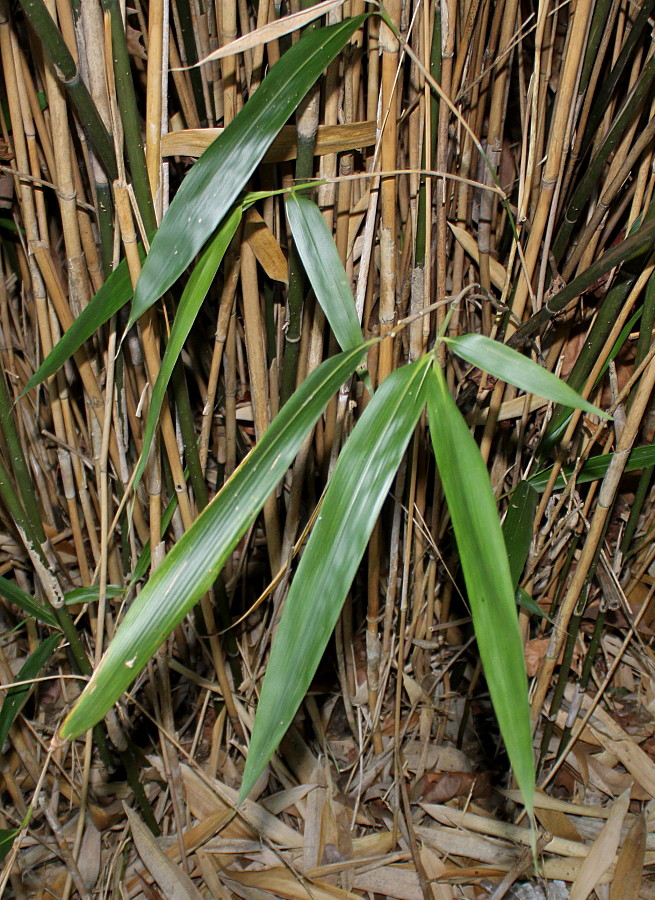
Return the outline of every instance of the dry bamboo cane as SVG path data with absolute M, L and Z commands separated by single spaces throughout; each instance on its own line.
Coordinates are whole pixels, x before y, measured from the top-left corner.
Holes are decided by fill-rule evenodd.
M 393 329 L 396 312 L 396 263 L 397 245 L 396 222 L 396 191 L 394 178 L 383 179 L 380 188 L 380 284 L 379 317 L 381 337 Z M 380 25 L 379 43 L 382 54 L 382 78 L 379 129 L 381 133 L 380 148 L 381 171 L 395 171 L 398 139 L 396 77 L 399 53 L 399 44 L 395 35 L 383 21 Z M 393 369 L 393 341 L 383 341 L 379 349 L 378 383 L 382 383 Z M 391 21 L 398 27 L 400 15 L 400 0 L 394 0 L 386 8 Z
M 241 735 L 241 729 L 225 665 L 225 660 L 209 595 L 204 595 L 201 599 L 201 606 L 209 638 L 212 658 L 228 713 L 237 734 Z M 187 530 L 192 524 L 191 510 L 171 416 L 168 406 L 164 404 L 161 415 L 161 430 L 175 486 L 184 529 Z M 139 276 L 140 266 L 126 186 L 119 184 L 114 185 L 117 210 L 119 214 L 121 229 L 124 237 L 126 254 L 131 261 L 130 272 L 133 279 Z M 146 314 L 146 321 L 142 330 L 143 347 L 150 381 L 154 383 L 159 372 L 160 360 L 151 318 Z
M 641 294 L 648 280 L 652 274 L 655 261 L 651 258 L 633 286 L 607 339 L 581 392 L 582 396 L 587 399 L 591 393 L 634 305 Z M 558 477 L 575 430 L 582 414 L 581 410 L 575 410 L 561 442 L 561 450 L 558 454 L 557 458 L 535 515 L 535 529 L 539 524 L 547 506 L 554 485 Z
M 607 174 L 605 176 L 605 183 L 610 185 L 623 168 L 626 157 L 629 157 L 631 144 L 640 124 L 640 117 L 637 115 L 621 140 L 618 147 L 614 150 Z M 588 238 L 579 259 L 577 275 L 581 273 L 591 264 L 597 256 L 597 249 L 602 239 L 605 235 L 603 229 L 597 228 Z M 629 85 L 626 93 L 629 95 L 638 77 L 642 60 L 642 53 L 636 53 L 632 69 Z M 628 178 L 630 170 L 626 167 L 627 173 L 624 177 L 624 182 Z M 645 133 L 640 128 L 640 137 Z M 652 120 L 645 129 L 653 125 Z M 568 280 L 567 276 L 563 274 L 564 281 Z
M 598 543 L 605 530 L 605 525 L 618 491 L 619 483 L 655 386 L 655 357 L 642 376 L 622 435 L 618 442 L 609 467 L 602 484 L 598 499 L 573 577 L 558 612 L 547 653 L 538 676 L 531 704 L 532 716 L 535 725 L 541 712 L 555 667 L 566 638 L 568 625 L 595 557 Z
M 88 305 L 91 295 L 80 236 L 76 202 L 77 194 L 71 159 L 71 144 L 68 126 L 68 113 L 64 96 L 60 85 L 49 67 L 45 67 L 45 81 L 50 118 L 52 143 L 55 161 L 58 189 L 58 195 L 67 260 L 69 280 L 69 300 L 74 316 L 79 315 L 80 310 Z M 51 13 L 55 19 L 56 9 L 53 0 L 47 0 Z
M 218 313 L 210 371 L 206 392 L 199 445 L 200 464 L 203 471 L 206 467 L 220 370 L 230 326 L 240 271 L 237 249 L 241 239 L 239 230 L 226 254 L 225 277 Z M 238 111 L 237 78 L 239 74 L 236 55 L 228 55 L 220 60 L 221 67 L 224 127 L 234 119 Z M 220 24 L 221 46 L 231 43 L 237 36 L 236 6 L 228 0 L 221 7 Z M 229 417 L 236 412 L 232 405 L 226 412 L 226 442 L 230 449 L 226 452 L 236 460 L 236 420 L 229 422 Z M 236 360 L 233 356 L 229 364 L 226 359 L 225 366 L 234 381 L 236 391 Z M 236 350 L 236 343 L 230 345 Z M 227 441 L 228 432 L 231 440 Z
M 525 267 L 521 272 L 512 306 L 512 313 L 518 320 L 522 318 L 531 288 L 531 283 L 542 247 L 542 239 L 556 203 L 556 188 L 560 181 L 567 129 L 572 111 L 571 104 L 578 78 L 583 50 L 594 0 L 579 0 L 568 37 L 568 44 L 549 138 L 547 158 L 542 177 L 540 194 L 525 254 Z M 499 382 L 494 389 L 486 425 L 481 445 L 481 453 L 484 459 L 488 460 L 501 402 L 505 389 L 504 383 Z M 507 331 L 507 338 L 517 329 L 510 321 Z
M 214 340 L 214 345 L 203 410 L 199 450 L 201 469 L 205 471 L 207 462 L 218 382 L 229 327 L 233 317 L 233 311 L 240 270 L 240 261 L 234 243 L 226 253 L 226 273 L 218 311 Z M 231 364 L 236 378 L 236 359 L 232 358 Z M 229 426 L 235 433 L 236 423 Z M 228 426 L 226 410 L 226 429 Z
M 633 146 L 627 154 L 621 166 L 614 172 L 613 176 L 609 173 L 604 188 L 593 212 L 579 238 L 571 256 L 563 270 L 562 277 L 565 282 L 569 281 L 577 267 L 580 273 L 591 263 L 591 256 L 586 261 L 581 261 L 586 248 L 591 244 L 596 247 L 601 234 L 601 223 L 607 214 L 612 203 L 616 198 L 633 170 L 636 163 L 644 151 L 655 137 L 655 118 L 651 118 Z
M 490 168 L 497 174 L 502 150 L 509 69 L 509 59 L 493 79 L 487 136 L 487 156 Z M 490 294 L 491 288 L 490 268 L 491 228 L 495 213 L 495 199 L 489 191 L 483 191 L 480 200 L 480 218 L 478 232 L 478 241 L 480 261 L 480 279 L 483 290 Z M 506 387 L 499 382 L 493 393 L 486 427 L 481 442 L 481 453 L 484 460 L 488 461 L 492 440 L 496 427 L 494 400 L 499 405 Z M 511 45 L 518 11 L 518 3 L 514 0 L 509 0 L 504 5 L 500 29 L 499 45 L 501 50 Z M 483 333 L 490 334 L 492 321 L 490 307 L 486 303 L 482 311 L 482 325 Z M 485 183 L 491 183 L 491 171 L 485 169 Z
M 616 39 L 616 19 L 621 4 L 620 0 L 614 0 L 608 17 L 603 35 L 600 42 L 581 109 L 575 140 L 571 151 L 563 183 L 562 193 L 565 197 L 579 160 L 588 118 L 596 93 L 596 87 L 607 65 L 606 56 L 609 43 L 612 38 Z
M 268 426 L 268 410 L 267 371 L 260 306 L 259 291 L 255 256 L 248 243 L 244 241 L 241 246 L 241 278 L 245 336 L 246 340 L 251 393 L 257 441 L 261 439 Z M 281 540 L 276 498 L 274 494 L 264 504 L 264 515 L 269 559 L 272 575 L 278 574 L 280 566 Z
M 146 112 L 145 131 L 146 144 L 145 152 L 150 188 L 158 221 L 161 219 L 162 212 L 161 171 L 162 165 L 160 148 L 163 122 L 162 118 L 163 106 L 163 78 L 168 76 L 164 69 L 164 26 L 167 15 L 167 0 L 150 0 L 148 11 L 148 46 Z
M 539 199 L 525 253 L 526 271 L 521 273 L 511 310 L 518 319 L 522 318 L 530 288 L 530 281 L 535 271 L 546 226 L 551 213 L 555 190 L 560 174 L 571 111 L 571 106 L 575 91 L 589 23 L 594 0 L 578 0 L 568 36 L 568 45 L 552 120 L 547 153 L 547 158 L 542 177 Z
M 441 95 L 439 105 L 437 131 L 437 150 L 436 169 L 442 172 L 448 172 L 448 160 L 450 149 L 449 133 L 448 129 L 451 111 L 444 99 L 450 97 L 455 41 L 456 17 L 456 3 L 452 0 L 445 0 L 441 5 L 442 51 Z M 435 279 L 436 299 L 441 300 L 447 296 L 446 280 L 447 276 L 447 249 L 449 238 L 447 223 L 448 206 L 446 180 L 442 178 L 436 180 L 435 188 L 436 226 L 435 236 L 436 244 L 436 268 Z M 447 311 L 442 307 L 436 311 L 436 331 L 440 330 Z M 445 361 L 445 346 L 441 343 L 438 353 L 439 362 L 442 366 Z

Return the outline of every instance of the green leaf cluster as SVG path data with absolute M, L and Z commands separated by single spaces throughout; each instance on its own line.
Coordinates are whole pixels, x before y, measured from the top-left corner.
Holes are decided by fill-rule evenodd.
M 424 409 L 427 413 L 436 464 L 450 513 L 483 668 L 509 757 L 528 810 L 533 810 L 534 774 L 525 667 L 514 594 L 530 543 L 508 530 L 509 558 L 486 468 L 476 444 L 448 389 L 435 350 L 396 371 L 377 389 L 343 447 L 284 606 L 263 685 L 246 763 L 241 795 L 244 799 L 272 756 L 301 703 L 329 639 L 395 475 Z M 233 549 L 255 520 L 336 391 L 363 365 L 372 342 L 364 342 L 349 283 L 319 209 L 308 197 L 292 193 L 286 204 L 294 242 L 311 284 L 343 352 L 326 360 L 303 382 L 244 461 L 152 575 L 128 611 L 86 689 L 60 729 L 61 739 L 74 739 L 98 722 L 129 686 L 169 634 L 212 585 Z M 151 402 L 143 453 L 137 467 L 135 482 L 141 475 L 173 368 L 230 242 L 238 232 L 248 180 L 284 123 L 327 65 L 343 48 L 367 17 L 360 16 L 329 27 L 306 32 L 274 66 L 245 107 L 195 165 L 183 183 L 154 238 L 135 292 L 129 318 L 130 327 L 170 288 L 201 253 L 182 295 Z M 527 391 L 600 416 L 604 414 L 530 359 L 479 334 L 440 339 L 459 358 Z M 127 270 L 121 265 L 32 378 L 29 389 L 54 373 L 74 351 L 133 296 Z M 18 597 L 23 609 L 54 626 L 51 613 L 27 595 Z M 532 504 L 534 491 L 524 488 L 526 505 Z M 9 597 L 11 591 L 0 581 L 0 592 Z

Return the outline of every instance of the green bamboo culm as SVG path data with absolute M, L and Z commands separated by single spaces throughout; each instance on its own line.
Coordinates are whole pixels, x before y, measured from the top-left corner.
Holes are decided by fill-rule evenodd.
M 192 14 L 189 0 L 177 0 L 177 9 L 183 47 L 187 66 L 190 66 L 189 73 L 196 110 L 201 126 L 207 126 L 207 114 L 200 69 L 196 65 L 198 59 Z
M 648 99 L 655 76 L 655 57 L 651 57 L 648 63 L 640 74 L 639 78 L 620 112 L 588 166 L 584 167 L 584 174 L 574 192 L 562 224 L 553 245 L 553 255 L 558 262 L 562 259 L 565 248 L 570 245 L 572 232 L 581 214 L 593 192 L 602 178 L 605 165 L 609 157 L 626 131 L 639 115 Z
M 78 119 L 109 178 L 113 180 L 119 177 L 113 142 L 104 124 L 75 62 L 60 32 L 42 0 L 20 0 L 23 11 L 40 40 L 47 56 L 54 66 L 58 78 L 67 92 L 76 111 Z M 7 10 L 5 2 L 1 5 Z
M 646 260 L 651 255 L 651 246 L 649 242 L 642 246 L 640 253 L 634 259 L 628 259 L 617 279 L 603 299 L 601 308 L 585 341 L 567 381 L 574 390 L 580 390 L 585 383 L 614 325 L 622 307 L 630 291 L 636 282 Z M 566 422 L 570 416 L 570 410 L 559 405 L 554 411 L 543 439 L 541 447 L 542 452 L 550 452 L 554 444 L 561 436 Z M 644 222 L 639 230 L 619 246 L 625 248 L 629 241 L 651 231 L 655 226 L 655 201 L 652 200 Z
M 110 14 L 114 73 L 116 88 L 132 182 L 137 203 L 145 229 L 147 233 L 154 231 L 157 225 L 147 172 L 141 126 L 134 87 L 125 31 L 120 6 L 117 0 L 102 0 L 103 11 Z
M 507 343 L 512 348 L 521 347 L 535 334 L 545 327 L 548 322 L 591 287 L 598 279 L 615 267 L 632 260 L 644 251 L 650 249 L 655 238 L 655 219 L 651 216 L 652 205 L 640 228 L 619 244 L 615 245 L 592 264 L 552 298 L 536 313 L 529 318 L 512 336 Z
M 587 151 L 611 100 L 618 83 L 633 55 L 636 47 L 643 34 L 655 7 L 655 0 L 644 0 L 644 1 L 626 38 L 616 62 L 607 78 L 602 80 L 589 115 L 582 143 L 582 155 Z
M 652 332 L 655 325 L 655 275 L 651 275 L 646 288 L 634 365 L 636 369 L 645 358 L 649 350 L 652 339 Z M 651 465 L 644 469 L 640 477 L 621 544 L 621 550 L 624 555 L 630 550 L 637 527 L 655 470 L 655 466 Z M 629 410 L 631 406 L 632 395 L 628 398 L 627 409 Z

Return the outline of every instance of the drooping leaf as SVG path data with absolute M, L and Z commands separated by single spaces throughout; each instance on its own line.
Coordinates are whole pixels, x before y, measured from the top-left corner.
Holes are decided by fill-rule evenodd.
M 459 357 L 502 380 L 530 393 L 538 395 L 554 402 L 581 409 L 605 419 L 611 417 L 585 400 L 564 382 L 544 368 L 506 345 L 478 334 L 467 334 L 454 338 L 444 338 L 450 349 Z
M 17 606 L 29 615 L 34 617 L 40 621 L 53 627 L 58 627 L 57 620 L 50 607 L 38 601 L 28 593 L 12 582 L 0 575 L 0 597 L 1 597 Z
M 330 398 L 361 361 L 370 343 L 328 359 L 312 372 L 279 413 L 259 442 L 212 501 L 199 516 L 158 567 L 130 608 L 80 699 L 61 727 L 61 739 L 74 738 L 96 724 L 140 672 L 162 642 L 214 582 L 226 559 L 252 523 L 290 464 Z
M 424 405 L 424 386 L 431 358 L 425 357 L 412 364 L 395 371 L 383 383 L 368 405 L 339 456 L 318 517 L 292 584 L 274 640 L 258 706 L 240 794 L 242 801 L 246 797 L 278 746 L 306 692 L 330 637 L 388 491 Z
M 452 398 L 441 369 L 432 368 L 427 385 L 428 414 L 432 441 L 457 544 L 480 655 L 495 712 L 513 770 L 528 811 L 532 813 L 535 779 L 526 670 L 511 573 L 497 511 L 486 468 L 477 446 Z
M 4 861 L 12 846 L 14 841 L 20 830 L 21 829 L 0 829 L 0 864 Z
M 532 541 L 534 521 L 539 496 L 529 482 L 521 481 L 511 495 L 508 509 L 503 526 L 503 535 L 507 551 L 513 589 L 517 588 L 530 548 Z
M 545 613 L 532 597 L 522 588 L 518 587 L 516 593 L 516 598 L 519 605 L 529 613 L 553 623 L 553 619 Z
M 214 236 L 201 255 L 186 285 L 179 303 L 156 383 L 151 396 L 141 454 L 133 476 L 133 492 L 137 488 L 146 466 L 151 444 L 154 437 L 158 419 L 169 381 L 186 339 L 193 325 L 227 249 L 238 228 L 242 215 L 242 207 L 238 204 L 222 223 Z
M 126 304 L 134 295 L 126 260 L 123 260 L 114 271 L 67 331 L 63 335 L 28 382 L 23 393 L 26 394 L 56 372 L 91 336 Z M 142 262 L 145 258 L 143 246 L 139 243 L 139 251 Z
M 342 350 L 349 349 L 361 343 L 363 338 L 349 282 L 333 238 L 317 205 L 305 196 L 292 193 L 286 198 L 286 208 L 294 243 L 318 301 Z
M 9 733 L 10 727 L 28 699 L 32 684 L 20 684 L 8 690 L 0 711 L 0 749 L 2 748 Z M 61 640 L 61 635 L 55 634 L 45 639 L 29 657 L 21 668 L 16 680 L 17 682 L 28 681 L 37 677 L 50 658 L 56 647 Z
M 307 31 L 277 62 L 239 113 L 203 154 L 183 181 L 162 221 L 137 284 L 130 320 L 131 325 L 179 278 L 230 209 L 277 134 L 322 72 L 337 55 L 366 19 L 365 14 L 328 27 Z
M 576 484 L 581 484 L 602 479 L 606 474 L 614 454 L 610 453 L 592 457 L 584 463 L 576 479 Z M 629 455 L 624 472 L 633 472 L 655 464 L 655 444 L 650 446 L 635 448 Z M 538 492 L 544 492 L 553 468 L 552 466 L 531 476 L 528 480 L 532 487 Z M 554 490 L 562 490 L 575 470 L 575 465 L 570 465 L 563 468 L 554 485 Z
M 64 594 L 64 599 L 67 605 L 75 605 L 93 603 L 98 602 L 100 590 L 99 586 L 87 586 L 70 590 Z M 108 584 L 105 588 L 105 597 L 112 599 L 118 597 L 125 591 L 125 588 L 115 585 Z

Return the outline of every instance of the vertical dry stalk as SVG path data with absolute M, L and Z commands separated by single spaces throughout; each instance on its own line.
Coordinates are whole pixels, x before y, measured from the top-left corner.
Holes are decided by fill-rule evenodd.
M 379 310 L 380 334 L 384 335 L 392 330 L 396 314 L 396 270 L 397 248 L 396 217 L 396 183 L 394 178 L 388 177 L 381 180 L 380 191 L 380 291 Z M 380 24 L 379 43 L 382 55 L 380 108 L 378 122 L 380 136 L 380 163 L 382 172 L 395 170 L 398 140 L 396 83 L 399 53 L 398 39 L 384 22 Z M 378 383 L 383 382 L 393 369 L 393 342 L 384 340 L 380 347 L 380 356 L 378 366 Z M 397 0 L 387 7 L 387 12 L 392 22 L 398 27 L 400 16 L 400 4 Z

